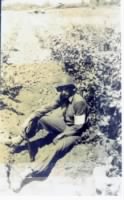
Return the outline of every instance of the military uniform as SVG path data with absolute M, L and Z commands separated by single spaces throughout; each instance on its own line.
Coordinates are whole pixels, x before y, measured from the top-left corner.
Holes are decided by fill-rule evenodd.
M 87 106 L 86 101 L 83 99 L 84 98 L 75 92 L 67 98 L 63 100 L 60 94 L 60 97 L 50 106 L 39 112 L 38 117 L 36 116 L 28 128 L 26 128 L 24 134 L 21 136 L 24 138 L 30 138 L 34 136 L 38 131 L 43 129 L 47 130 L 47 135 L 50 136 L 52 135 L 54 139 L 53 140 L 53 150 L 48 152 L 47 158 L 46 158 L 45 162 L 40 164 L 34 163 L 33 168 L 30 168 L 28 174 L 27 172 L 21 181 L 21 182 L 19 182 L 21 188 L 21 185 L 23 181 L 24 180 L 28 177 L 36 177 L 40 175 L 44 176 L 44 172 L 49 171 L 48 169 L 52 167 L 57 160 L 56 157 L 57 155 L 62 153 L 67 152 L 76 144 L 80 138 L 81 133 L 82 135 L 82 130 L 86 121 L 87 115 Z M 72 83 L 68 86 L 72 87 L 74 87 L 74 83 Z M 45 136 L 44 140 L 49 137 Z M 47 141 L 45 141 L 44 144 L 46 143 L 47 145 Z M 54 111 L 58 109 L 58 112 Z M 46 176 L 48 175 L 47 173 Z

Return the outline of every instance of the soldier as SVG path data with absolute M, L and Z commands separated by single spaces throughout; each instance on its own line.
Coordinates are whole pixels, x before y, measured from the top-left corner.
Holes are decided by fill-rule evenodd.
M 47 158 L 45 162 L 40 165 L 34 164 L 33 168 L 30 168 L 28 172 L 22 177 L 20 181 L 16 182 L 16 184 L 11 181 L 13 180 L 10 180 L 12 189 L 15 190 L 21 188 L 22 184 L 26 178 L 31 177 L 36 177 L 41 175 L 45 176 L 43 174 L 49 167 L 51 162 L 55 161 L 55 159 L 54 159 L 57 154 L 62 152 L 67 151 L 73 147 L 77 142 L 79 140 L 82 133 L 83 128 L 85 124 L 87 116 L 87 106 L 86 102 L 83 98 L 83 97 L 78 94 L 76 86 L 72 78 L 67 76 L 63 79 L 61 83 L 56 84 L 56 90 L 60 93 L 59 97 L 55 102 L 54 104 L 34 114 L 34 116 L 30 119 L 28 124 L 24 130 L 23 134 L 15 140 L 15 144 L 18 145 L 24 140 L 29 140 L 29 138 L 33 137 L 40 129 L 44 129 L 47 130 L 47 136 L 52 136 L 53 138 L 53 143 L 54 147 L 52 152 L 48 152 Z M 59 109 L 59 110 L 58 114 L 53 116 L 54 115 L 50 113 L 55 109 Z M 29 145 L 29 152 L 30 150 L 30 143 Z M 10 174 L 10 177 L 12 177 L 12 174 Z M 45 136 L 44 141 L 46 137 L 46 136 Z

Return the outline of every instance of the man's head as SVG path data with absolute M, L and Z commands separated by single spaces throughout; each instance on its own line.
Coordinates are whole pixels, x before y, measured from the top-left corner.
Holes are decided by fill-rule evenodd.
M 56 87 L 55 85 L 57 91 L 61 93 L 60 94 L 61 99 L 65 100 L 72 96 L 76 91 L 76 86 L 73 79 L 71 77 L 67 76 L 65 76 L 57 85 L 56 83 Z

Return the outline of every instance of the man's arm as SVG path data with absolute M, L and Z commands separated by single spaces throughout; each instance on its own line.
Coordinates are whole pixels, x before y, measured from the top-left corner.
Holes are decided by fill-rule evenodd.
M 75 135 L 77 132 L 78 131 L 81 129 L 82 125 L 74 125 L 69 127 L 68 125 L 65 129 L 64 132 L 60 133 L 54 140 L 53 142 L 56 143 L 58 140 L 63 138 L 66 137 Z
M 66 126 L 65 130 L 61 133 L 54 139 L 54 143 L 55 143 L 60 139 L 64 137 L 76 135 L 77 132 L 82 128 L 85 123 L 86 119 L 86 111 L 87 107 L 85 102 L 83 101 L 78 101 L 80 102 L 76 102 L 74 106 L 74 124 L 71 126 Z
M 43 115 L 48 114 L 46 113 L 50 112 L 55 109 L 59 107 L 60 103 L 58 98 L 56 101 L 49 106 L 47 106 L 44 108 L 40 110 L 38 110 L 34 113 L 34 117 L 41 117 Z
M 56 143 L 58 140 L 64 138 L 65 137 L 76 135 L 77 132 L 80 130 L 85 122 L 85 114 L 81 116 L 75 116 L 75 118 L 78 117 L 78 120 L 80 119 L 81 122 L 79 123 L 79 121 L 78 121 L 78 124 L 75 124 L 71 126 L 66 126 L 65 130 L 56 137 L 53 142 Z M 79 117 L 81 117 L 81 118 L 79 118 Z M 81 121 L 82 118 L 82 121 Z
M 29 117 L 25 122 L 23 125 L 23 132 L 24 132 L 30 128 L 30 125 L 31 127 L 34 120 L 38 120 L 38 119 L 54 109 L 57 109 L 55 108 L 59 107 L 59 99 L 57 99 L 53 104 L 42 109 L 37 111 L 29 116 Z

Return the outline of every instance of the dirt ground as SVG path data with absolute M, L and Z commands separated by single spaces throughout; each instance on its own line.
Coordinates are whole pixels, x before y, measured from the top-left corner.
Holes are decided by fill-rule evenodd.
M 66 75 L 62 68 L 62 64 L 54 60 L 51 53 L 51 40 L 57 36 L 61 38 L 65 31 L 70 30 L 75 25 L 85 25 L 91 24 L 95 27 L 110 26 L 114 26 L 116 31 L 120 29 L 119 7 L 114 6 L 112 7 L 100 7 L 95 9 L 89 8 L 58 9 L 42 10 L 35 14 L 34 9 L 17 11 L 9 10 L 2 11 L 2 63 L 1 74 L 3 81 L 1 86 L 7 88 L 16 86 L 21 88 L 18 95 L 13 99 L 11 95 L 1 94 L 1 101 L 5 103 L 5 108 L 0 110 L 0 158 L 1 168 L 4 172 L 0 175 L 3 181 L 3 184 L 0 183 L 0 193 L 4 193 L 6 191 L 13 196 L 13 192 L 8 187 L 5 165 L 12 159 L 16 162 L 26 165 L 29 161 L 29 156 L 27 151 L 15 155 L 11 158 L 10 152 L 10 148 L 5 144 L 7 140 L 9 140 L 14 136 L 20 135 L 24 123 L 30 114 L 31 114 L 36 110 L 50 104 L 56 99 L 57 94 L 54 88 L 54 84 L 62 77 Z M 97 195 L 96 189 L 94 185 L 93 170 L 98 166 L 105 166 L 107 157 L 106 152 L 103 146 L 99 144 L 98 145 L 90 144 L 82 144 L 77 146 L 68 154 L 65 157 L 58 161 L 47 180 L 39 183 L 33 182 L 23 188 L 20 194 L 29 194 L 34 195 L 38 194 L 43 195 L 75 195 L 79 196 L 86 195 Z M 52 152 L 52 146 L 48 148 L 47 146 L 42 150 L 38 150 L 37 159 L 41 158 L 41 155 L 46 154 L 51 150 Z

